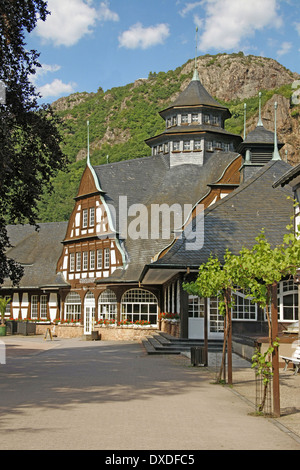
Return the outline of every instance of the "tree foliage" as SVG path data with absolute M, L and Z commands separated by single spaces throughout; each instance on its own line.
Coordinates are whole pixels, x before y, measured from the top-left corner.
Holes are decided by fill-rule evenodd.
M 0 7 L 0 79 L 6 88 L 6 98 L 0 105 L 0 172 L 1 176 L 0 193 L 0 284 L 7 276 L 16 284 L 20 278 L 23 269 L 11 260 L 7 259 L 5 254 L 10 245 L 7 237 L 6 224 L 21 223 L 35 224 L 38 212 L 38 206 L 44 187 L 51 189 L 51 181 L 59 169 L 64 169 L 67 162 L 65 157 L 60 148 L 62 137 L 58 129 L 58 117 L 54 114 L 49 106 L 38 107 L 38 95 L 30 79 L 40 65 L 38 61 L 38 54 L 35 50 L 27 51 L 24 34 L 31 32 L 35 27 L 38 17 L 44 21 L 48 13 L 46 2 L 39 0 L 29 0 L 22 2 L 15 0 L 2 0 Z

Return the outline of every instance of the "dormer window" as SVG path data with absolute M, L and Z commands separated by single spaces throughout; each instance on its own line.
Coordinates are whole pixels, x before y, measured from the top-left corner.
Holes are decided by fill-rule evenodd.
M 175 126 L 177 125 L 177 116 L 173 116 L 172 121 L 172 125 Z
M 197 114 L 193 113 L 192 116 L 192 123 L 198 123 L 199 121 L 199 116 L 197 112 Z
M 172 126 L 172 118 L 168 118 L 167 120 L 167 124 L 166 122 L 167 125 L 167 129 L 168 128 Z
M 183 124 L 187 124 L 188 122 L 188 114 L 182 114 L 181 117 L 181 123 Z
M 212 124 L 215 125 L 219 125 L 219 117 L 217 116 L 212 116 Z
M 206 144 L 206 150 L 211 151 L 213 151 L 213 142 L 211 141 L 207 141 Z
M 206 124 L 210 124 L 210 115 L 208 114 L 204 114 L 204 123 Z

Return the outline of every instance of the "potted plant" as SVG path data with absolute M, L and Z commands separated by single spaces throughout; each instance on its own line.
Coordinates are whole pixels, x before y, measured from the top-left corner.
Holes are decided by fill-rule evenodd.
M 6 334 L 6 326 L 4 320 L 5 313 L 7 304 L 9 303 L 11 299 L 6 299 L 2 297 L 0 299 L 0 309 L 1 319 L 0 332 L 0 336 L 5 336 Z

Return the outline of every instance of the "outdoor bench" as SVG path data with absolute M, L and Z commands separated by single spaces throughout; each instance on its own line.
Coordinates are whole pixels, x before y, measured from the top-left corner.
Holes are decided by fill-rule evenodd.
M 294 375 L 296 375 L 298 373 L 300 362 L 300 346 L 298 346 L 295 350 L 291 357 L 281 356 L 280 356 L 285 362 L 284 371 L 286 371 L 289 363 L 292 362 L 295 367 L 295 371 Z

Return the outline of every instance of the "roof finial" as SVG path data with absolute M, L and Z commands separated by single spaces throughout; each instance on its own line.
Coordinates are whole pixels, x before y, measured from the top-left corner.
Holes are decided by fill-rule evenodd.
M 257 126 L 263 126 L 263 123 L 261 117 L 261 92 L 259 92 L 259 117 L 258 121 Z
M 87 121 L 87 165 L 90 166 L 90 158 L 89 143 L 89 121 Z
M 274 103 L 275 113 L 275 120 L 274 118 L 275 123 L 274 140 L 274 150 L 272 160 L 281 160 L 280 154 L 279 153 L 277 141 L 277 124 L 276 120 L 277 106 L 277 102 Z
M 196 28 L 196 46 L 195 59 L 194 72 L 192 81 L 193 80 L 200 80 L 197 68 L 197 53 L 198 37 L 198 25 Z
M 247 105 L 248 104 L 244 103 L 244 141 L 246 137 L 246 113 Z

